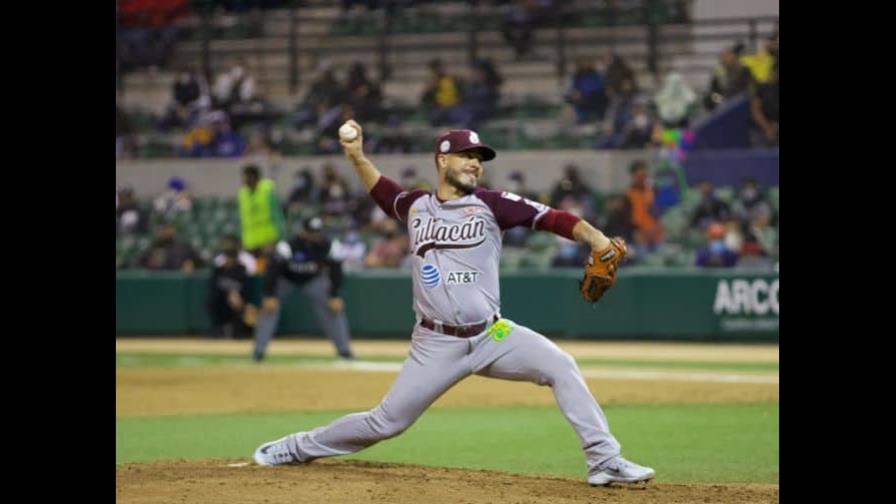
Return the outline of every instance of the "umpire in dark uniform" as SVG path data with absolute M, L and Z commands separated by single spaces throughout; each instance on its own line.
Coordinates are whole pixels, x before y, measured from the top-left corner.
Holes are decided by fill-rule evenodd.
M 344 312 L 344 303 L 339 293 L 343 277 L 341 262 L 333 258 L 331 252 L 332 242 L 322 234 L 323 223 L 319 216 L 305 219 L 303 232 L 289 241 L 281 241 L 277 245 L 263 279 L 261 313 L 256 324 L 253 360 L 257 362 L 264 358 L 267 347 L 277 328 L 282 300 L 297 286 L 309 301 L 320 327 L 333 343 L 340 357 L 347 359 L 354 358 L 351 350 L 348 322 Z

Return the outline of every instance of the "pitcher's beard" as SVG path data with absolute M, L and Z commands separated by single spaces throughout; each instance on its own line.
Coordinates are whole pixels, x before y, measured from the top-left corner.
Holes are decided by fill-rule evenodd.
M 453 187 L 463 194 L 466 195 L 472 194 L 472 192 L 476 189 L 477 185 L 475 183 L 471 185 L 467 184 L 463 182 L 457 178 L 451 172 L 446 175 L 446 181 L 449 185 Z

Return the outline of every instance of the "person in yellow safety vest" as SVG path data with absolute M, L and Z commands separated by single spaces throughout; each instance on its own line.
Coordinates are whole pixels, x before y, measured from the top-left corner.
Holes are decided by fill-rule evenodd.
M 742 64 L 750 70 L 756 82 L 760 84 L 768 82 L 771 76 L 773 66 L 774 66 L 778 56 L 778 39 L 776 34 L 767 38 L 764 48 L 760 49 L 754 54 L 747 55 L 740 58 Z
M 243 168 L 244 185 L 240 188 L 238 196 L 242 241 L 244 248 L 260 259 L 267 256 L 274 246 L 284 235 L 284 218 L 277 194 L 274 182 L 269 179 L 261 179 L 260 169 L 254 165 L 249 165 Z M 263 272 L 264 267 L 263 260 L 258 266 L 258 273 Z

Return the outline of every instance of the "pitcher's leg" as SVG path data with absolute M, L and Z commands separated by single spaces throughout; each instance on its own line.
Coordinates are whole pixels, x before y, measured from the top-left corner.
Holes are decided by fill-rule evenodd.
M 437 339 L 419 338 L 415 334 L 410 353 L 393 385 L 380 404 L 370 411 L 346 415 L 325 426 L 290 436 L 290 450 L 300 462 L 322 457 L 354 453 L 383 440 L 393 437 L 404 431 L 440 396 L 458 382 L 471 374 L 469 363 L 466 359 L 468 344 L 465 340 L 444 336 Z
M 580 438 L 589 468 L 594 468 L 620 454 L 620 445 L 610 432 L 607 419 L 588 387 L 574 359 L 546 337 L 528 328 L 509 322 L 512 329 L 500 342 L 486 335 L 476 342 L 477 346 L 474 352 L 474 372 L 484 376 L 510 380 L 527 381 L 551 387 L 559 408 Z

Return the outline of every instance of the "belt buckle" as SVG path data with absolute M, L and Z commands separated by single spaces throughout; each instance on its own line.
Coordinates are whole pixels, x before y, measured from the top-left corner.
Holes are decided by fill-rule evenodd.
M 442 322 L 435 320 L 433 321 L 434 329 L 435 331 L 444 334 L 444 328 Z

